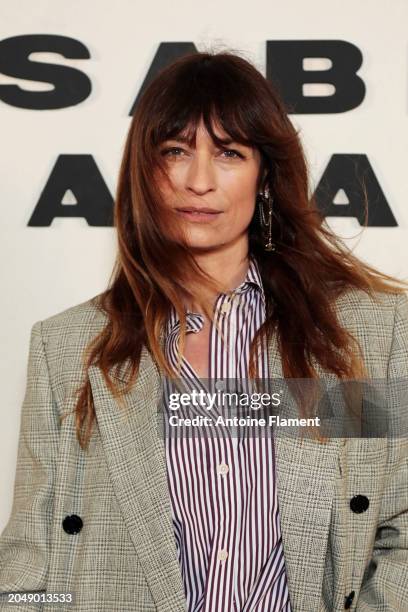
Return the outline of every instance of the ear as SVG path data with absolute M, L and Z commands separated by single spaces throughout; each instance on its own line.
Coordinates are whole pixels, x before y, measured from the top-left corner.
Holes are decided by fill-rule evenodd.
M 268 174 L 268 170 L 267 169 L 263 169 L 263 171 L 261 167 L 261 171 L 260 174 L 258 178 L 257 187 L 257 192 L 261 192 L 264 191 L 265 187 L 265 180 Z
M 265 184 L 265 179 L 267 175 L 268 169 L 267 169 L 265 160 L 264 156 L 260 151 L 259 154 L 259 160 L 260 158 L 257 180 L 256 185 L 257 189 L 257 193 L 262 192 L 264 188 Z

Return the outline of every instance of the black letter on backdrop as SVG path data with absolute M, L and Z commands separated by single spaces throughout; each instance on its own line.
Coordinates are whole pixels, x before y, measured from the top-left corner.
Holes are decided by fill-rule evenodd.
M 335 154 L 331 158 L 327 167 L 316 189 L 315 195 L 318 207 L 324 216 L 347 217 L 356 217 L 362 226 L 365 220 L 365 208 L 364 187 L 366 192 L 368 204 L 368 210 L 367 225 L 374 227 L 393 227 L 398 225 L 366 155 L 362 154 Z M 335 204 L 333 200 L 340 189 L 346 193 L 349 204 Z
M 11 37 L 0 41 L 0 72 L 8 76 L 34 81 L 44 82 L 52 84 L 55 88 L 49 91 L 32 91 L 24 90 L 21 86 L 12 84 L 0 84 L 0 98 L 3 102 L 16 107 L 37 110 L 57 109 L 77 105 L 88 97 L 92 89 L 90 80 L 84 73 L 75 68 L 27 59 L 32 52 L 50 52 L 59 54 L 68 59 L 90 59 L 89 50 L 80 42 L 72 38 L 54 35 L 38 34 Z
M 338 40 L 294 40 L 274 41 L 268 40 L 267 45 L 266 78 L 277 86 L 290 114 L 336 113 L 343 112 L 353 109 L 362 103 L 365 95 L 365 86 L 361 78 L 356 73 L 362 65 L 362 54 L 356 46 L 346 41 Z M 332 84 L 336 90 L 334 94 L 329 96 L 304 96 L 302 86 L 307 83 L 319 83 Z M 303 70 L 303 58 L 323 58 L 331 59 L 332 65 L 328 70 Z
M 29 221 L 28 226 L 42 227 L 51 225 L 53 219 L 57 217 L 84 217 L 90 226 L 108 227 L 113 225 L 113 200 L 108 188 L 92 156 L 88 155 L 60 155 L 58 158 L 34 211 Z M 78 203 L 73 205 L 61 203 L 67 190 L 71 190 L 75 196 Z
M 155 77 L 159 71 L 180 57 L 190 53 L 198 52 L 194 44 L 190 42 L 166 42 L 160 44 L 151 64 L 148 72 L 144 80 L 130 111 L 129 115 L 133 115 L 136 106 L 140 97 L 147 86 Z

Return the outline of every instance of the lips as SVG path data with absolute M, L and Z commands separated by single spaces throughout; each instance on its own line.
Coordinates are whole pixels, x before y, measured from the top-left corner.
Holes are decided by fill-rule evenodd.
M 175 209 L 177 214 L 189 222 L 194 223 L 211 223 L 217 219 L 217 217 L 224 211 L 218 211 L 214 209 L 208 208 L 203 208 L 186 207 Z
M 222 211 L 218 211 L 214 209 L 208 208 L 185 207 L 184 207 L 182 208 L 177 208 L 178 211 L 181 212 L 196 214 L 218 214 Z

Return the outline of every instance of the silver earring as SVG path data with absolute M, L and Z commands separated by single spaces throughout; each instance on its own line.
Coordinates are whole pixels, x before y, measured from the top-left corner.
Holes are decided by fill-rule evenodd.
M 264 249 L 267 251 L 275 251 L 275 245 L 272 241 L 272 211 L 273 199 L 267 188 L 264 193 L 258 193 L 257 197 L 257 201 L 259 210 L 259 215 L 261 228 L 264 235 Z

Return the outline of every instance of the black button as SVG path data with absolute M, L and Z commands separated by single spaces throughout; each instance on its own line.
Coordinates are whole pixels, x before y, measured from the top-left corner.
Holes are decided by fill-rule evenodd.
M 76 534 L 81 530 L 83 526 L 83 522 L 81 518 L 77 515 L 73 514 L 74 515 L 66 516 L 62 522 L 62 525 L 65 532 L 69 534 Z
M 366 496 L 362 495 L 357 495 L 350 499 L 350 507 L 353 512 L 357 513 L 361 513 L 365 511 L 366 511 L 369 506 L 369 500 Z
M 348 609 L 350 608 L 355 595 L 355 591 L 351 591 L 347 597 L 346 595 L 345 602 L 344 608 L 346 609 Z

